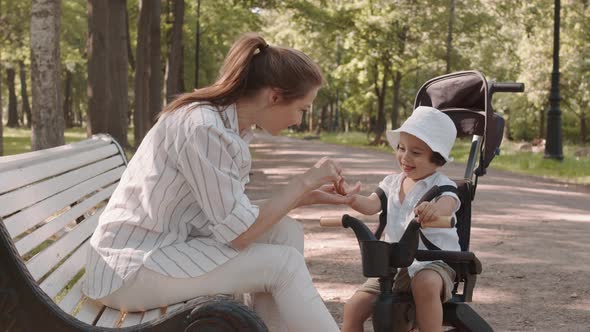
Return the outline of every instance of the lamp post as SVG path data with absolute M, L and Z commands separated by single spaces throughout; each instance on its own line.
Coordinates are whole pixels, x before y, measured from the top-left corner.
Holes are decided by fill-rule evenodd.
M 553 70 L 551 76 L 551 87 L 549 100 L 550 102 L 550 107 L 547 113 L 547 127 L 545 153 L 544 157 L 559 160 L 563 160 L 562 145 L 561 120 L 561 111 L 559 107 L 559 103 L 561 98 L 559 92 L 559 38 L 560 16 L 560 0 L 555 0 L 554 9 L 554 35 L 553 58 Z

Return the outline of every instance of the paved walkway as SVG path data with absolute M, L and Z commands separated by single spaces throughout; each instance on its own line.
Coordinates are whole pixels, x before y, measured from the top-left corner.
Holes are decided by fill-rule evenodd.
M 497 331 L 590 331 L 590 191 L 590 187 L 567 185 L 536 177 L 519 175 L 490 169 L 487 175 L 480 179 L 473 207 L 471 248 L 482 262 L 484 270 L 476 285 L 473 306 Z M 286 183 L 292 175 L 303 172 L 322 156 L 329 156 L 338 160 L 345 169 L 345 176 L 352 181 L 361 180 L 364 192 L 371 192 L 384 176 L 397 169 L 392 154 L 370 150 L 281 137 L 258 135 L 251 145 L 253 157 L 252 175 L 248 190 L 252 199 L 267 198 L 275 186 Z M 291 215 L 304 223 L 306 231 L 306 246 L 305 255 L 316 285 L 337 321 L 341 322 L 343 304 L 364 279 L 361 273 L 358 245 L 351 231 L 340 229 L 323 229 L 318 226 L 319 217 L 325 215 L 339 215 L 350 210 L 345 207 L 315 206 L 293 210 Z M 443 168 L 444 172 L 454 179 L 463 177 L 464 166 L 451 163 Z M 372 331 L 370 324 L 366 324 L 366 331 Z

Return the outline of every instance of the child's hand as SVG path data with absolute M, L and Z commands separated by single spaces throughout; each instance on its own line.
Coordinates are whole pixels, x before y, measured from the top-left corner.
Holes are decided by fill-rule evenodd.
M 440 214 L 435 204 L 431 202 L 423 202 L 416 206 L 414 212 L 417 217 L 416 219 L 418 223 L 428 224 L 427 223 L 435 221 Z
M 360 192 L 361 186 L 361 185 L 360 181 L 357 181 L 354 186 L 350 186 L 346 181 L 344 177 L 341 177 L 339 181 L 338 181 L 333 184 L 335 192 L 340 195 L 344 196 L 348 196 L 353 195 L 359 192 Z
M 347 195 L 342 195 L 337 192 L 334 184 L 326 184 L 310 192 L 309 192 L 300 199 L 297 206 L 303 206 L 317 204 L 340 204 L 349 205 L 353 198 L 353 194 Z M 352 188 L 354 194 L 360 190 L 360 183 L 357 188 Z

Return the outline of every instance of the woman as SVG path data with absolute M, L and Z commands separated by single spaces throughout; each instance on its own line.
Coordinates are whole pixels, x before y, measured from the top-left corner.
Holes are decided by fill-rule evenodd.
M 228 53 L 217 80 L 213 85 L 181 95 L 163 110 L 158 121 L 148 133 L 130 162 L 108 204 L 91 239 L 84 290 L 87 295 L 109 306 L 128 311 L 143 310 L 185 301 L 198 296 L 222 293 L 253 293 L 254 308 L 271 330 L 312 331 L 338 331 L 337 326 L 314 287 L 303 257 L 303 231 L 299 223 L 284 216 L 292 209 L 299 206 L 320 203 L 347 204 L 349 199 L 334 192 L 334 184 L 342 183 L 341 168 L 330 159 L 323 159 L 303 174 L 295 177 L 269 199 L 257 206 L 249 200 L 244 191 L 251 165 L 251 158 L 247 145 L 252 136 L 250 129 L 255 124 L 274 135 L 289 126 L 299 124 L 305 111 L 309 109 L 323 81 L 319 67 L 306 55 L 294 49 L 270 46 L 258 34 L 246 34 L 236 41 Z

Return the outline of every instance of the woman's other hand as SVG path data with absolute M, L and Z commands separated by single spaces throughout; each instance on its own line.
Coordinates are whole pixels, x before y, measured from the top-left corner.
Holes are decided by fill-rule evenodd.
M 348 184 L 346 189 L 347 195 L 343 195 L 337 192 L 337 187 L 333 184 L 326 184 L 321 186 L 317 189 L 311 191 L 304 195 L 300 200 L 297 205 L 302 206 L 317 204 L 342 204 L 349 205 L 355 194 L 359 192 L 361 187 L 360 181 L 353 186 L 348 188 Z
M 359 180 L 352 186 L 348 184 L 343 176 L 341 176 L 341 178 L 339 182 L 333 184 L 334 188 L 335 188 L 335 192 L 343 196 L 353 195 L 359 192 L 361 188 L 361 184 Z
M 300 178 L 304 186 L 306 192 L 312 191 L 317 189 L 322 185 L 330 183 L 330 184 L 337 183 L 341 181 L 341 175 L 342 170 L 340 166 L 333 160 L 327 157 L 323 157 L 312 167 L 299 177 Z

